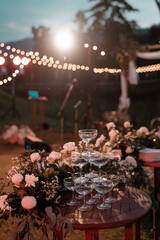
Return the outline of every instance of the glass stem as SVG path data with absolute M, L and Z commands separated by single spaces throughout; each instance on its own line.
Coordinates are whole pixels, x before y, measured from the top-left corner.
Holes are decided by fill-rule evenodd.
M 101 176 L 101 167 L 99 167 L 99 179 Z
M 86 198 L 84 194 L 83 202 L 84 200 L 84 205 L 86 205 Z
M 72 189 L 72 200 L 74 200 L 74 191 Z
M 82 167 L 80 167 L 80 181 L 82 178 Z
M 105 194 L 103 194 L 103 203 L 105 203 Z

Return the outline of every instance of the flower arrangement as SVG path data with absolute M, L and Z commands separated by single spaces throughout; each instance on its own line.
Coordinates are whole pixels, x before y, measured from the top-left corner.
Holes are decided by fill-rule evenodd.
M 53 232 L 53 239 L 62 239 L 63 235 L 63 230 L 66 224 L 70 227 L 71 225 L 66 218 L 61 215 L 60 208 L 63 204 L 61 197 L 63 188 L 63 179 L 69 176 L 75 169 L 68 165 L 64 163 L 60 153 L 54 151 L 48 156 L 46 156 L 45 152 L 28 152 L 12 159 L 13 163 L 13 167 L 9 171 L 7 175 L 9 179 L 9 185 L 12 185 L 13 189 L 8 195 L 2 191 L 0 198 L 0 217 L 2 220 L 6 220 L 11 216 L 13 217 L 14 221 L 17 225 L 16 231 L 14 235 L 14 239 L 34 239 L 33 233 L 33 229 L 42 229 L 42 234 L 40 239 L 48 239 L 47 227 L 48 223 L 50 228 Z
M 148 175 L 144 170 L 142 166 L 141 161 L 139 161 L 139 150 L 147 147 L 154 148 L 160 148 L 160 129 L 154 129 L 150 131 L 145 127 L 143 126 L 136 130 L 130 122 L 126 121 L 121 129 L 116 128 L 115 122 L 106 123 L 107 132 L 106 130 L 106 136 L 102 135 L 97 139 L 94 147 L 98 149 L 103 152 L 110 153 L 118 154 L 121 156 L 121 160 L 120 165 L 126 166 L 126 171 L 130 170 L 131 177 L 129 182 L 135 185 L 133 186 L 140 187 L 145 188 L 145 189 L 149 187 L 151 192 L 151 184 Z M 130 168 L 130 164 L 133 166 Z

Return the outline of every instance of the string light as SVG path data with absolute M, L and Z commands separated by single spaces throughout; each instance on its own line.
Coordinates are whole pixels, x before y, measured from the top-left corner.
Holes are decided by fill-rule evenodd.
M 2 80 L 0 80 L 0 85 L 3 86 L 1 85 L 8 83 L 6 82 L 11 82 L 13 79 L 14 78 L 21 72 L 17 69 L 12 73 L 12 78 L 10 75 L 9 77 Z
M 55 62 L 53 57 L 47 57 L 45 54 L 41 59 L 39 56 L 39 52 L 32 53 L 34 52 L 32 51 L 26 52 L 22 50 L 14 48 L 15 47 L 11 48 L 12 47 L 8 45 L 7 44 L 6 48 L 4 43 L 0 43 L 0 47 L 3 48 L 5 47 L 7 51 L 8 50 L 9 50 L 14 53 L 18 53 L 23 56 L 25 55 L 26 57 L 25 56 L 22 65 L 21 63 L 22 59 L 18 56 L 15 56 L 12 54 L 9 55 L 10 58 L 14 60 L 15 58 L 18 59 L 17 64 L 21 64 L 20 67 L 21 69 L 24 68 L 25 62 L 30 61 L 34 64 L 42 65 L 43 63 L 43 66 L 51 67 L 66 70 L 71 70 L 75 71 L 78 70 L 82 70 L 89 71 L 89 66 L 79 65 L 69 63 L 65 63 L 62 65 L 59 60 L 55 60 Z M 146 66 L 140 67 L 139 66 L 136 70 L 137 73 L 152 72 L 156 71 L 160 71 L 160 64 L 157 64 L 153 65 Z M 105 72 L 113 74 L 116 73 L 120 73 L 121 71 L 121 69 L 101 68 L 95 68 L 93 69 L 94 73 L 103 73 Z M 90 44 L 86 43 L 84 45 L 85 48 L 88 48 Z M 105 51 L 101 51 L 100 55 L 105 56 Z M 93 50 L 97 50 L 97 46 L 93 46 Z M 6 52 L 3 53 L 4 56 L 8 56 L 8 53 Z M 2 50 L 0 50 L 0 53 L 2 53 Z M 0 59 L 2 58 L 1 56 Z

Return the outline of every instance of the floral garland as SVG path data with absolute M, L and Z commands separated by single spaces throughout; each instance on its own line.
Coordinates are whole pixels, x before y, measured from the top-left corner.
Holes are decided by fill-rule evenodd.
M 34 239 L 32 229 L 41 229 L 42 231 L 41 239 L 49 239 L 47 231 L 47 226 L 48 224 L 53 233 L 53 239 L 62 239 L 64 235 L 64 229 L 67 224 L 71 231 L 72 229 L 72 225 L 61 213 L 61 206 L 63 206 L 63 202 L 61 197 L 63 194 L 63 179 L 69 176 L 77 170 L 70 159 L 71 154 L 74 153 L 80 154 L 86 150 L 86 144 L 84 141 L 80 141 L 76 147 L 75 142 L 71 142 L 64 144 L 63 149 L 59 152 L 53 151 L 48 155 L 44 152 L 33 152 L 29 151 L 24 154 L 12 159 L 13 163 L 13 167 L 8 172 L 7 176 L 9 180 L 9 185 L 12 185 L 13 189 L 9 194 L 4 193 L 3 186 L 0 191 L 0 218 L 2 222 L 12 216 L 17 226 L 16 231 L 14 235 L 14 239 Z M 109 156 L 109 160 L 106 166 L 103 167 L 103 170 L 119 174 L 122 184 L 131 184 L 138 187 L 142 187 L 151 191 L 151 183 L 147 174 L 144 170 L 139 159 L 139 150 L 145 147 L 151 146 L 156 148 L 160 147 L 160 131 L 155 130 L 149 131 L 146 127 L 142 127 L 137 130 L 127 121 L 122 129 L 117 129 L 113 122 L 106 124 L 107 130 L 105 136 L 101 135 L 96 141 L 95 144 L 90 144 L 90 148 L 96 151 L 105 153 Z M 86 167 L 85 171 L 89 171 L 89 163 Z

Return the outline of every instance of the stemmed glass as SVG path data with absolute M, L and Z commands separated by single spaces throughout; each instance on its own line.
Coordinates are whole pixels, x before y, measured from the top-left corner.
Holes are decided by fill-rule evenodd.
M 71 160 L 74 165 L 79 167 L 80 169 L 80 179 L 79 177 L 80 183 L 83 179 L 82 175 L 82 171 L 83 165 L 84 167 L 87 163 L 85 159 L 84 158 L 81 153 L 74 151 L 76 152 L 72 152 L 71 155 Z
M 69 201 L 68 200 L 67 205 L 72 206 L 79 204 L 79 202 L 75 199 L 74 194 L 75 188 L 75 184 L 71 177 L 67 178 L 66 178 L 63 180 L 64 186 L 72 192 L 72 197 L 71 201 Z
M 85 156 L 85 158 L 90 158 L 91 156 L 91 152 L 89 148 L 89 142 L 96 138 L 98 134 L 98 131 L 95 129 L 81 129 L 83 130 L 79 130 L 79 137 L 86 142 L 86 145 L 87 151 L 83 153 L 83 156 Z
M 95 204 L 96 204 L 100 201 L 93 196 L 93 192 L 91 192 L 91 196 L 90 199 L 88 199 L 86 203 L 88 204 L 92 204 L 90 205 Z M 94 179 L 98 177 L 98 174 L 94 172 L 92 172 L 88 174 L 85 174 L 86 177 L 90 177 L 89 178 L 93 183 L 94 181 Z
M 109 156 L 105 153 L 99 153 L 98 155 L 93 157 L 92 162 L 93 164 L 99 168 L 99 175 L 97 180 L 96 178 L 96 181 L 101 182 L 101 167 L 106 165 L 109 159 Z
M 107 175 L 108 179 L 112 181 L 112 190 L 109 194 L 109 197 L 104 201 L 107 203 L 112 203 L 117 201 L 117 198 L 116 198 L 112 196 L 113 192 L 113 188 L 117 186 L 119 183 L 119 176 L 115 174 L 109 174 L 111 175 Z
M 83 205 L 80 207 L 79 208 L 80 211 L 87 211 L 91 209 L 92 207 L 91 205 L 87 205 L 86 202 L 86 195 L 90 194 L 92 191 L 95 185 L 94 184 L 90 179 L 89 181 L 86 177 L 86 181 L 85 181 L 81 183 L 75 183 L 75 189 L 77 192 L 78 193 L 81 195 L 83 195 Z
M 112 189 L 112 181 L 108 180 L 105 176 L 102 176 L 101 182 L 95 184 L 95 188 L 98 193 L 103 194 L 103 201 L 102 203 L 97 205 L 97 208 L 101 210 L 107 209 L 111 207 L 111 204 L 105 203 L 105 194 L 111 191 Z

